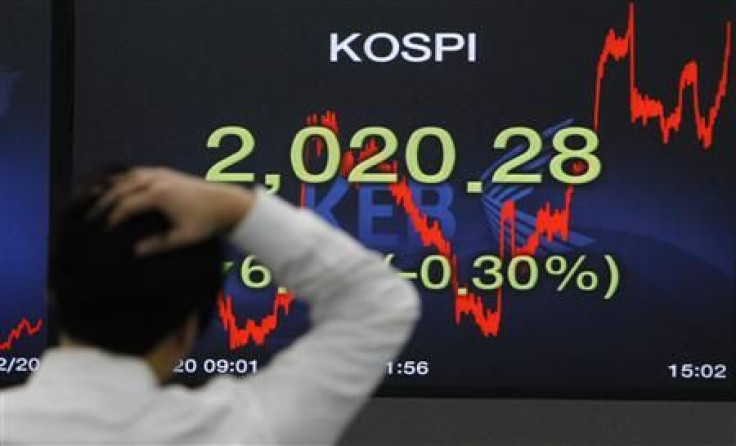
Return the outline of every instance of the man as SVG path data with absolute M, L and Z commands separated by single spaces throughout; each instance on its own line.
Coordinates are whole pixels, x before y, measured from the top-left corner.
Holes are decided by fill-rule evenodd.
M 383 376 L 386 364 L 404 345 L 420 313 L 417 292 L 385 265 L 381 257 L 364 249 L 347 235 L 329 226 L 309 211 L 297 209 L 258 188 L 254 193 L 235 186 L 209 183 L 168 169 L 140 168 L 114 177 L 108 185 L 100 182 L 75 199 L 61 222 L 51 273 L 51 294 L 60 314 L 62 346 L 43 355 L 41 368 L 23 388 L 4 392 L 4 444 L 333 444 Z M 266 368 L 246 380 L 220 376 L 199 390 L 160 385 L 170 377 L 177 361 L 188 353 L 211 315 L 219 282 L 219 248 L 213 237 L 223 235 L 271 269 L 275 281 L 306 301 L 311 307 L 312 329 L 273 360 Z

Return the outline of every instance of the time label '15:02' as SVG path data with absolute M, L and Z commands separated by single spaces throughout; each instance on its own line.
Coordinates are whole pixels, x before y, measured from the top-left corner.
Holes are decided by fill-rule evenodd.
M 671 378 L 676 379 L 699 379 L 724 380 L 728 378 L 728 367 L 724 364 L 689 364 L 672 364 L 668 366 Z

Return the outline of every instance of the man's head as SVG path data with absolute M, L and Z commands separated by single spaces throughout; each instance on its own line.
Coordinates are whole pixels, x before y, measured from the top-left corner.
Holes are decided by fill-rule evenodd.
M 218 290 L 221 285 L 221 243 L 214 237 L 160 254 L 141 257 L 135 254 L 135 246 L 141 239 L 166 232 L 171 224 L 160 211 L 147 211 L 134 216 L 114 227 L 108 227 L 106 211 L 90 219 L 90 212 L 101 195 L 111 186 L 112 173 L 101 173 L 83 185 L 66 208 L 57 225 L 51 263 L 49 283 L 52 298 L 57 308 L 61 335 L 78 342 L 91 345 L 113 352 L 146 357 L 166 342 L 180 342 L 182 349 L 191 348 L 191 331 L 202 332 L 211 318 Z

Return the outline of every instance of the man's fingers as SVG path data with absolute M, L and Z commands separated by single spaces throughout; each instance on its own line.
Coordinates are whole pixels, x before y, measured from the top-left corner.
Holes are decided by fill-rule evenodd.
M 136 169 L 116 179 L 113 186 L 96 202 L 93 208 L 88 215 L 89 218 L 94 218 L 98 216 L 117 202 L 127 195 L 149 187 L 153 181 L 154 178 L 149 169 Z
M 135 247 L 135 254 L 140 257 L 152 255 L 166 250 L 167 244 L 167 238 L 165 234 L 160 235 L 151 236 L 144 239 L 138 242 Z
M 140 241 L 136 244 L 135 251 L 136 255 L 142 257 L 156 254 L 178 248 L 186 244 L 188 241 L 184 233 L 180 231 L 175 230 L 170 232 L 148 237 Z
M 124 196 L 115 203 L 108 217 L 107 223 L 108 227 L 114 227 L 136 214 L 156 208 L 158 204 L 155 195 L 148 189 L 144 189 L 139 191 L 130 193 L 129 195 Z

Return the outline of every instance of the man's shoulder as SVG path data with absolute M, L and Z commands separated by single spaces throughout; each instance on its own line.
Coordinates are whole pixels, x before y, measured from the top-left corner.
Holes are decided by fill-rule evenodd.
M 0 392 L 4 409 L 4 418 L 7 438 L 13 438 L 22 443 L 27 440 L 40 441 L 54 440 L 71 441 L 90 438 L 101 440 L 120 439 L 121 435 L 128 439 L 136 438 L 166 442 L 173 439 L 205 441 L 242 440 L 246 435 L 250 438 L 267 440 L 271 436 L 261 421 L 261 416 L 244 390 L 235 379 L 219 378 L 195 390 L 179 385 L 164 386 L 149 394 L 128 395 L 112 394 L 102 395 L 99 388 L 69 390 L 47 385 L 39 386 L 32 383 Z

